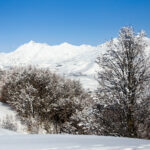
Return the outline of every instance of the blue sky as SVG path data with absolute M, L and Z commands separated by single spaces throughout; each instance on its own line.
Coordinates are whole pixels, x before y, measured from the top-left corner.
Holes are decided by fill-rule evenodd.
M 15 50 L 19 46 L 31 40 L 38 42 L 47 43 L 53 45 L 62 43 L 66 42 L 77 45 L 84 44 L 96 45 L 100 44 L 109 39 L 117 36 L 118 30 L 123 26 L 132 25 L 137 33 L 140 29 L 144 29 L 149 37 L 150 35 L 150 0 L 0 0 L 0 52 L 7 52 Z

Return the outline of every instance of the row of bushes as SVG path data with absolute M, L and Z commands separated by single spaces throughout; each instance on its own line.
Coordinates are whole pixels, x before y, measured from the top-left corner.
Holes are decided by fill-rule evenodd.
M 78 118 L 76 113 L 81 113 L 86 106 L 90 98 L 88 94 L 84 90 L 81 85 L 79 81 L 69 80 L 71 79 L 66 79 L 54 73 L 52 73 L 47 69 L 42 69 L 34 67 L 28 66 L 30 67 L 23 67 L 13 68 L 6 72 L 3 79 L 4 83 L 3 87 L 1 91 L 1 101 L 10 105 L 14 110 L 18 112 L 18 114 L 23 122 L 23 123 L 27 125 L 30 132 L 38 132 L 42 128 L 48 133 L 58 133 L 65 132 L 70 133 L 72 129 L 69 127 L 64 129 L 63 125 L 69 122 L 74 129 L 74 133 L 78 133 L 78 129 L 80 120 L 76 120 Z

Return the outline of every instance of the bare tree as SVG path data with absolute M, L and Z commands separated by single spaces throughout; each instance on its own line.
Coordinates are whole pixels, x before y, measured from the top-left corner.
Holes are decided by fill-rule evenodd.
M 137 105 L 139 105 L 146 101 L 150 101 L 150 94 L 148 88 L 149 87 L 150 75 L 148 62 L 144 53 L 146 45 L 144 41 L 145 35 L 143 31 L 136 35 L 131 27 L 124 27 L 120 30 L 118 39 L 112 40 L 108 44 L 108 49 L 106 53 L 102 57 L 98 57 L 96 62 L 99 66 L 99 69 L 97 78 L 99 85 L 97 92 L 98 100 L 102 103 L 107 105 L 119 104 L 121 109 L 123 110 L 123 114 L 125 119 L 119 121 L 125 121 L 127 126 L 127 136 L 133 137 L 137 137 L 136 115 L 137 109 Z M 105 118 L 106 121 L 109 118 Z M 111 124 L 108 125 L 111 126 Z

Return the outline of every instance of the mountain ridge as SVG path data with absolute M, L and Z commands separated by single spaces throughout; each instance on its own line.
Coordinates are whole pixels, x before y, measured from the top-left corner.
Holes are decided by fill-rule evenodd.
M 13 51 L 9 53 L 0 53 L 0 65 L 3 69 L 11 67 L 28 65 L 32 65 L 40 67 L 48 68 L 53 71 L 62 75 L 75 79 L 80 80 L 84 87 L 87 88 L 94 90 L 97 86 L 97 81 L 95 80 L 95 76 L 97 68 L 97 63 L 96 65 L 95 61 L 97 57 L 105 52 L 107 48 L 107 43 L 104 43 L 100 45 L 96 46 L 87 45 L 83 44 L 78 46 L 70 44 L 66 42 L 62 43 L 58 45 L 49 45 L 45 43 L 38 43 L 34 41 L 31 40 L 31 41 L 20 46 L 14 51 Z M 146 50 L 147 50 L 149 54 L 150 47 L 150 40 L 149 38 L 145 38 L 145 40 L 148 46 Z

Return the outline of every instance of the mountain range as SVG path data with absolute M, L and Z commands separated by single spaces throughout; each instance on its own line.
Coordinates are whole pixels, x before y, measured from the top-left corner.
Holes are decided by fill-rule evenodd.
M 66 42 L 58 45 L 50 45 L 43 43 L 37 43 L 33 41 L 24 44 L 17 48 L 16 50 L 9 53 L 0 53 L 0 66 L 3 70 L 4 69 L 11 67 L 17 66 L 32 65 L 40 67 L 48 68 L 52 71 L 60 74 L 70 78 L 80 80 L 84 87 L 89 89 L 92 90 L 96 89 L 97 85 L 97 80 L 96 82 L 95 77 L 97 69 L 97 65 L 95 61 L 97 57 L 105 52 L 107 48 L 107 44 L 106 43 L 96 46 L 86 45 L 82 45 L 78 46 L 67 43 Z M 149 38 L 145 38 L 146 44 L 147 42 L 147 47 L 146 49 L 149 54 L 150 46 L 150 40 Z

